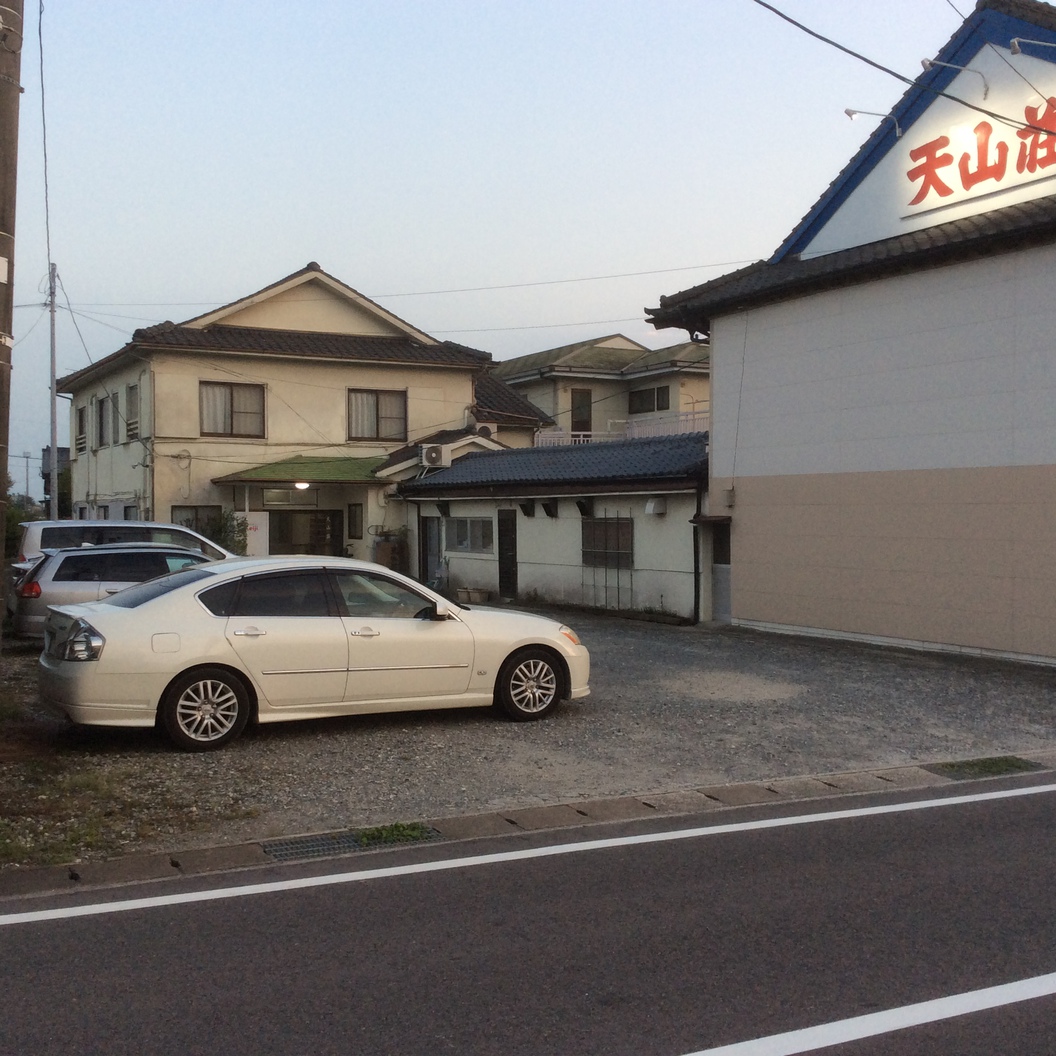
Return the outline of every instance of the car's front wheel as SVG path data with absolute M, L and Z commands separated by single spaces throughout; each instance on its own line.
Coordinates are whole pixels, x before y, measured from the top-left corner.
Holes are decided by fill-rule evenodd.
M 248 721 L 250 709 L 249 694 L 239 678 L 223 668 L 207 667 L 185 672 L 170 685 L 161 703 L 161 722 L 168 736 L 179 748 L 189 751 L 203 751 L 221 748 L 239 736 Z
M 541 649 L 523 649 L 511 655 L 501 668 L 496 687 L 496 695 L 498 703 L 508 716 L 516 721 L 529 721 L 541 718 L 552 710 L 560 700 L 563 678 L 557 663 L 548 651 Z

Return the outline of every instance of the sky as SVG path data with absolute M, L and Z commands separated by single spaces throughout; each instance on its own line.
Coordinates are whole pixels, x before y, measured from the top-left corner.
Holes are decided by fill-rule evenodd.
M 310 0 L 297 4 L 258 0 L 48 0 L 25 0 L 15 256 L 15 310 L 9 469 L 17 490 L 40 496 L 40 451 L 50 437 L 48 254 L 58 267 L 57 370 L 60 377 L 121 348 L 136 328 L 169 319 L 179 322 L 256 291 L 312 262 L 422 330 L 487 351 L 498 360 L 619 332 L 655 349 L 687 339 L 684 331 L 652 329 L 642 311 L 669 295 L 771 254 L 866 139 L 879 118 L 847 119 L 845 108 L 887 113 L 904 92 L 902 83 L 809 36 L 751 0 Z M 785 14 L 911 78 L 974 8 L 973 0 L 771 0 Z M 68 443 L 68 401 L 59 399 L 59 445 Z

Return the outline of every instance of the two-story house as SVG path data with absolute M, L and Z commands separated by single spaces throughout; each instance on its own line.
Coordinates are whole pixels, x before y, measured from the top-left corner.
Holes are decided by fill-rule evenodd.
M 71 462 L 74 517 L 172 520 L 211 535 L 227 514 L 237 513 L 247 520 L 249 553 L 346 553 L 417 566 L 415 513 L 395 496 L 395 481 L 449 462 L 463 452 L 527 446 L 546 417 L 488 372 L 489 354 L 432 338 L 312 264 L 251 295 L 180 324 L 168 322 L 136 331 L 131 342 L 106 358 L 59 380 L 59 390 L 71 396 Z
M 494 366 L 494 373 L 553 420 L 554 426 L 539 433 L 537 444 L 552 445 L 707 431 L 710 406 L 710 351 L 707 344 L 690 341 L 653 351 L 623 335 L 617 334 L 504 360 Z

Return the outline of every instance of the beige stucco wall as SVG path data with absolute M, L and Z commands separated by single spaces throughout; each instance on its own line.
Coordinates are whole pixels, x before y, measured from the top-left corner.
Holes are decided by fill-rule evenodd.
M 1056 466 L 739 478 L 732 521 L 733 613 L 736 619 L 1028 656 L 1056 657 Z M 719 489 L 730 482 L 717 479 L 712 485 Z
M 252 299 L 244 306 L 224 316 L 220 325 L 364 335 L 405 335 L 408 329 L 386 319 L 375 305 L 358 305 L 343 292 L 336 291 L 323 280 L 304 282 L 286 290 L 269 292 L 255 303 Z
M 471 371 L 394 366 L 344 366 L 321 362 L 259 357 L 168 356 L 158 353 L 149 368 L 141 362 L 74 396 L 73 408 L 114 388 L 123 393 L 126 382 L 140 379 L 142 436 L 150 436 L 149 444 L 118 444 L 79 456 L 72 463 L 74 502 L 87 502 L 94 513 L 103 504 L 111 505 L 111 517 L 120 517 L 124 503 L 138 502 L 140 515 L 167 521 L 173 505 L 217 505 L 242 510 L 246 503 L 244 489 L 213 485 L 213 478 L 293 456 L 383 457 L 405 442 L 347 442 L 347 388 L 407 390 L 408 435 L 411 439 L 442 429 L 464 426 L 474 396 Z M 199 384 L 201 380 L 265 385 L 265 438 L 200 437 Z M 326 489 L 315 509 L 345 509 L 347 503 L 367 499 L 366 523 L 398 528 L 408 515 L 402 502 L 384 503 L 381 484 Z M 371 557 L 369 542 L 351 542 L 357 556 Z M 258 487 L 250 491 L 250 508 L 261 508 Z
M 110 377 L 79 392 L 70 404 L 71 470 L 72 498 L 75 507 L 89 505 L 93 516 L 98 516 L 102 506 L 108 506 L 112 519 L 122 519 L 125 507 L 136 506 L 137 518 L 149 514 L 150 500 L 149 450 L 152 433 L 151 371 L 146 363 L 136 362 L 114 372 Z M 118 436 L 106 447 L 95 447 L 96 413 L 97 400 L 107 396 L 118 401 L 120 422 Z M 139 390 L 139 439 L 129 440 L 127 436 L 127 391 L 129 385 L 137 385 Z M 87 408 L 87 451 L 77 452 L 77 409 Z

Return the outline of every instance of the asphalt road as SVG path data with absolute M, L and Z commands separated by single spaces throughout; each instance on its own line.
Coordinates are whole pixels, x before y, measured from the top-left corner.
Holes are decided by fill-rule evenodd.
M 1023 982 L 1056 972 L 1056 789 L 1040 776 L 959 785 L 931 807 L 935 792 L 839 799 L 818 805 L 746 808 L 659 826 L 629 823 L 574 833 L 578 846 L 552 846 L 555 835 L 533 834 L 454 847 L 429 845 L 322 863 L 182 882 L 5 901 L 0 905 L 0 1051 L 7 1053 L 218 1053 L 581 1054 L 679 1056 L 744 1043 L 735 1053 L 917 1054 L 1050 1056 L 1056 1046 L 1056 978 L 1043 983 L 1042 996 L 1024 1000 Z M 911 1006 L 1011 984 L 996 1008 L 947 1017 L 912 1027 Z M 904 1028 L 860 1039 L 862 1017 L 885 1012 Z M 795 1047 L 760 1047 L 757 1039 L 804 1031 Z M 22 920 L 13 913 L 58 910 L 56 919 Z M 831 1046 L 833 1023 L 852 1032 Z M 996 791 L 1045 790 L 993 799 Z

